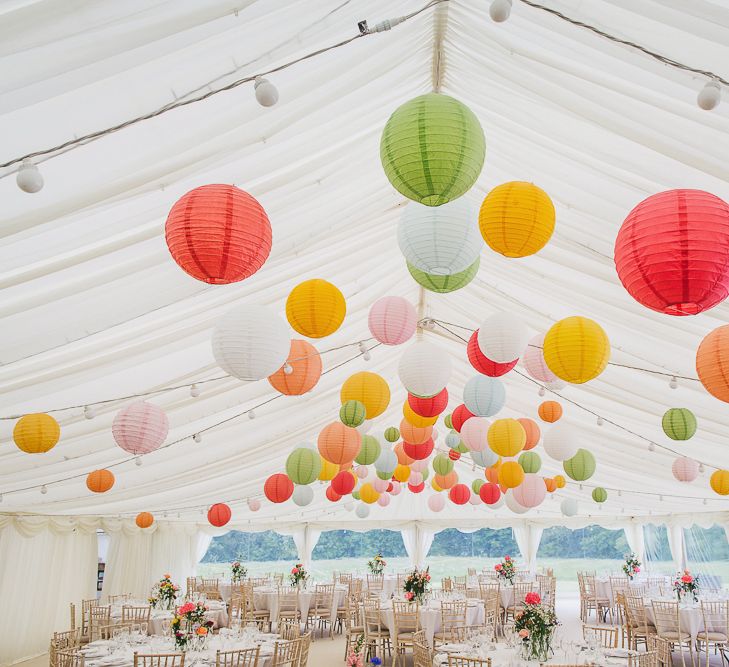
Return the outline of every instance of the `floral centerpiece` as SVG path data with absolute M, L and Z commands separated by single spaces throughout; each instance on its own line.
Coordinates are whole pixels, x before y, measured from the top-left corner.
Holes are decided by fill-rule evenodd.
M 231 566 L 231 579 L 233 583 L 239 583 L 246 578 L 247 574 L 247 569 L 239 560 L 233 562 Z
M 507 555 L 504 558 L 502 562 L 498 563 L 494 566 L 494 569 L 499 578 L 504 580 L 513 585 L 515 577 L 516 577 L 517 569 L 515 564 L 511 557 Z
M 309 575 L 301 563 L 297 563 L 292 569 L 290 575 L 291 587 L 305 588 Z
M 414 569 L 407 577 L 404 584 L 404 596 L 406 600 L 422 603 L 430 585 L 431 577 L 429 573 L 429 568 L 422 570 Z
M 170 610 L 175 608 L 177 595 L 179 591 L 179 587 L 171 582 L 171 574 L 164 574 L 161 580 L 153 586 L 152 593 L 148 600 L 151 606 L 157 608 Z
M 691 575 L 690 571 L 686 569 L 682 573 L 680 572 L 675 576 L 672 588 L 676 593 L 679 601 L 685 596 L 690 594 L 693 598 L 694 602 L 698 602 L 698 595 L 700 586 L 699 581 L 699 575 Z
M 171 628 L 175 642 L 175 648 L 181 650 L 196 648 L 202 648 L 206 646 L 210 631 L 214 621 L 206 620 L 205 613 L 209 608 L 202 603 L 189 602 L 177 609 L 177 612 L 172 621 Z
M 364 640 L 365 639 L 364 635 L 359 635 L 356 642 L 347 655 L 345 663 L 347 667 L 365 667 L 363 654 L 365 653 Z M 374 655 L 365 665 L 379 666 L 382 665 L 382 659 Z
M 625 562 L 622 567 L 622 570 L 631 581 L 640 571 L 641 564 L 637 557 L 634 553 L 631 553 L 625 557 Z
M 525 604 L 524 609 L 516 614 L 514 628 L 522 642 L 522 655 L 525 660 L 538 660 L 543 663 L 548 659 L 554 630 L 558 623 L 555 613 L 550 609 L 542 605 L 540 594 L 531 591 L 525 597 Z
M 369 570 L 371 574 L 376 575 L 382 575 L 387 562 L 383 559 L 382 555 L 378 553 L 372 560 L 368 561 L 367 565 Z

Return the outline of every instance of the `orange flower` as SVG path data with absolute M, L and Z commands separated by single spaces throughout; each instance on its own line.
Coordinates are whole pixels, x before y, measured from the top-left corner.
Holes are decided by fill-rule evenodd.
M 208 634 L 208 629 L 203 626 L 199 626 L 196 632 L 197 635 L 203 636 Z

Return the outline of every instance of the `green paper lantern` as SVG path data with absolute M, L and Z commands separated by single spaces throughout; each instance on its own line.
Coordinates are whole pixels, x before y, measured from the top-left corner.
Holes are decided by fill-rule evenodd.
M 426 467 L 421 473 L 423 481 L 427 481 L 428 477 L 429 479 L 430 472 L 429 468 Z
M 662 426 L 665 433 L 668 437 L 674 440 L 689 440 L 696 433 L 697 427 L 697 421 L 695 416 L 689 409 L 683 408 L 671 408 L 664 413 L 662 420 Z
M 408 270 L 415 281 L 427 290 L 438 293 L 449 293 L 460 289 L 470 283 L 476 275 L 478 271 L 480 263 L 480 256 L 471 266 L 460 272 L 450 275 L 438 275 L 425 273 L 408 262 L 406 262 Z
M 366 411 L 365 406 L 362 402 L 355 400 L 348 400 L 340 407 L 340 419 L 342 423 L 349 427 L 356 427 L 362 424 L 366 417 Z
M 525 473 L 538 473 L 542 464 L 539 454 L 533 451 L 526 451 L 519 456 L 518 461 Z
M 446 428 L 451 429 L 453 428 L 452 421 L 452 414 L 450 413 L 445 416 L 444 420 L 444 424 Z
M 312 483 L 317 480 L 321 471 L 321 458 L 317 450 L 300 447 L 293 450 L 287 458 L 285 467 L 286 473 L 293 483 L 300 485 L 307 485 Z
M 360 491 L 358 490 L 354 490 L 351 494 L 353 499 L 358 500 L 360 500 Z
M 400 436 L 400 432 L 398 428 L 394 427 L 389 427 L 384 431 L 384 436 L 387 442 L 393 443 L 397 441 Z
M 377 471 L 377 475 L 379 479 L 388 481 L 392 479 L 392 471 L 388 472 L 385 472 Z
M 576 481 L 584 481 L 588 479 L 594 474 L 596 466 L 595 459 L 591 452 L 584 449 L 578 449 L 577 453 L 571 458 L 564 461 L 563 466 L 565 473 L 571 478 Z
M 440 475 L 447 475 L 454 469 L 454 463 L 447 454 L 439 453 L 433 458 L 432 465 L 434 471 Z
M 461 454 L 464 454 L 469 452 L 470 451 L 466 444 L 461 440 L 457 446 L 451 448 L 453 449 L 457 452 Z
M 472 490 L 475 494 L 479 494 L 480 489 L 483 485 L 485 483 L 484 480 L 478 479 L 474 479 L 471 485 Z
M 409 199 L 430 206 L 438 206 L 460 197 L 474 185 L 482 170 L 485 156 L 485 137 L 479 121 L 469 108 L 451 96 L 435 93 L 429 93 L 415 98 L 399 106 L 387 121 L 381 137 L 380 156 L 386 176 L 395 189 Z
M 381 446 L 379 441 L 374 436 L 368 435 L 363 435 L 361 439 L 361 447 L 359 453 L 355 459 L 358 464 L 365 465 L 369 465 L 375 462 L 380 455 L 381 451 Z
M 607 500 L 608 496 L 607 492 L 604 488 L 600 487 L 596 487 L 592 492 L 592 496 L 593 500 L 597 503 L 603 503 Z

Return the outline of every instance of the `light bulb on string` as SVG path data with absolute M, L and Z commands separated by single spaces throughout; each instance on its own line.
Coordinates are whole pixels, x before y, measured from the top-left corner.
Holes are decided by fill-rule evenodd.
M 30 158 L 26 158 L 22 162 L 16 177 L 16 183 L 21 190 L 27 193 L 37 193 L 43 188 L 44 180 L 37 167 Z
M 140 466 L 142 465 L 142 458 L 139 456 L 138 455 L 135 459 L 135 465 L 139 467 Z
M 648 446 L 648 450 L 651 452 L 654 452 L 655 450 L 655 443 L 651 442 Z
M 251 420 L 255 419 L 256 416 L 254 410 L 251 409 L 248 413 L 248 417 L 250 421 Z
M 193 435 L 193 439 L 195 443 L 199 443 L 202 442 L 202 434 L 200 433 L 196 433 Z
M 669 385 L 671 389 L 677 389 L 678 385 L 678 380 L 676 376 L 672 376 L 669 382 Z
M 279 98 L 279 94 L 277 88 L 268 80 L 259 76 L 255 78 L 254 88 L 256 99 L 261 106 L 270 107 L 276 104 Z
M 705 497 L 703 500 L 703 505 L 707 505 L 708 503 L 707 499 Z
M 711 79 L 705 84 L 698 94 L 697 99 L 697 103 L 700 108 L 707 111 L 712 110 L 721 102 L 721 85 L 717 80 Z
M 544 387 L 540 387 L 538 391 L 538 395 L 541 397 L 544 397 L 546 393 L 546 391 Z
M 84 417 L 88 420 L 89 420 L 93 419 L 96 415 L 96 411 L 94 407 L 90 406 L 85 406 L 84 409 Z
M 193 383 L 190 387 L 190 396 L 194 398 L 199 397 L 201 392 L 200 387 L 199 389 L 198 385 Z
M 704 464 L 702 463 L 700 463 L 698 469 L 700 474 L 703 474 L 705 470 Z
M 40 489 L 40 493 L 44 495 L 47 494 L 48 490 L 46 486 L 47 485 L 42 485 Z
M 603 426 L 604 424 L 604 419 L 600 416 L 598 416 L 597 419 L 597 425 L 599 426 Z
M 512 7 L 512 0 L 493 0 L 489 8 L 489 14 L 491 19 L 495 22 L 501 23 L 505 21 L 509 18 Z

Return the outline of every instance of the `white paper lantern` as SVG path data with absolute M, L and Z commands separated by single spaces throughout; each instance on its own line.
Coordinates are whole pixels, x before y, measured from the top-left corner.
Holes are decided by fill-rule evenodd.
M 405 208 L 398 225 L 398 243 L 401 251 L 409 263 L 425 273 L 443 276 L 458 273 L 468 268 L 478 259 L 483 243 L 477 220 L 478 216 L 476 207 L 463 196 L 448 203 L 436 207 L 427 206 L 414 202 L 409 202 Z
M 558 422 L 546 431 L 543 437 L 543 447 L 548 456 L 557 461 L 564 461 L 573 457 L 577 452 L 581 444 L 581 439 L 579 431 L 569 423 Z
M 523 514 L 527 512 L 529 508 L 522 506 L 514 497 L 513 492 L 508 492 L 502 495 L 502 496 L 508 509 L 517 514 Z
M 546 496 L 546 486 L 542 477 L 536 474 L 529 473 L 524 476 L 523 483 L 511 491 L 515 501 L 519 503 L 522 507 L 531 508 L 536 507 L 542 503 Z
M 294 504 L 301 507 L 309 505 L 312 501 L 314 497 L 314 491 L 312 487 L 307 485 L 296 485 L 293 492 L 292 497 Z
M 472 492 L 469 498 L 469 502 L 472 506 L 476 506 L 482 504 L 483 501 L 481 499 L 479 495 Z
M 448 383 L 452 370 L 451 360 L 448 352 L 441 347 L 428 341 L 418 341 L 407 349 L 401 357 L 398 368 L 399 377 L 404 387 L 411 393 L 420 397 L 430 397 L 439 393 Z
M 360 479 L 363 479 L 367 477 L 369 472 L 369 468 L 364 465 L 360 465 L 355 468 L 355 472 L 356 476 Z
M 377 501 L 377 504 L 381 507 L 387 507 L 390 503 L 391 499 L 390 495 L 386 493 L 382 493 L 379 497 Z
M 461 441 L 461 437 L 459 433 L 452 429 L 447 435 L 445 441 L 446 446 L 450 448 L 457 448 Z
M 489 448 L 488 447 L 481 451 L 470 451 L 470 457 L 475 465 L 485 468 L 489 467 L 495 464 L 498 459 L 498 455 Z
M 513 314 L 505 312 L 499 312 L 486 319 L 479 328 L 477 339 L 478 345 L 482 353 L 489 359 L 498 363 L 505 363 L 510 362 L 522 356 L 529 340 L 529 331 L 525 324 Z
M 488 430 L 492 422 L 485 417 L 472 417 L 463 424 L 460 435 L 465 445 L 473 452 L 481 452 L 488 448 Z
M 261 504 L 260 500 L 253 498 L 255 499 L 252 499 L 248 500 L 248 507 L 250 511 L 255 512 L 259 511 L 261 507 Z
M 467 409 L 475 415 L 483 417 L 489 417 L 497 414 L 504 406 L 506 395 L 505 389 L 503 384 L 499 379 L 483 375 L 478 375 L 469 379 L 466 384 L 463 391 L 463 401 Z
M 391 496 L 396 496 L 400 494 L 402 488 L 400 483 L 396 481 L 392 481 L 392 488 L 389 492 Z
M 255 78 L 254 87 L 255 95 L 256 99 L 261 106 L 270 107 L 276 104 L 279 98 L 279 94 L 275 85 L 268 80 L 259 76 Z
M 370 309 L 368 317 L 368 324 L 371 334 L 377 341 L 387 345 L 398 345 L 404 343 L 414 335 L 417 325 L 417 314 L 415 308 L 408 300 L 398 296 L 386 296 L 375 302 Z
M 483 504 L 488 508 L 494 510 L 499 508 L 503 506 L 504 504 L 504 495 L 502 494 L 496 502 L 491 504 Z
M 430 461 L 429 457 L 424 459 L 414 460 L 409 466 L 412 472 L 417 472 L 422 473 L 428 468 Z M 412 483 L 412 477 L 410 477 L 408 481 Z
M 699 476 L 699 464 L 694 460 L 687 457 L 677 457 L 672 464 L 672 471 L 675 478 L 681 482 L 692 482 Z
M 397 456 L 394 451 L 383 449 L 374 464 L 375 470 L 382 473 L 393 473 L 398 464 Z
M 432 495 L 427 500 L 428 507 L 431 511 L 436 513 L 442 511 L 445 506 L 445 495 L 438 493 L 440 494 Z
M 564 516 L 571 517 L 577 515 L 579 510 L 579 506 L 577 500 L 573 498 L 566 498 L 562 500 L 560 507 L 561 511 Z
M 370 508 L 368 504 L 360 503 L 356 507 L 355 512 L 356 516 L 361 519 L 364 519 L 368 517 L 370 512 Z
M 241 380 L 257 380 L 266 378 L 281 368 L 286 361 L 290 348 L 289 332 L 286 323 L 279 317 L 266 307 L 254 305 L 243 305 L 227 312 L 218 322 L 213 330 L 212 343 L 213 354 L 219 366 L 227 373 Z
M 408 479 L 408 483 L 413 486 L 417 486 L 423 482 L 423 476 L 421 472 L 413 471 L 411 466 L 411 473 Z
M 112 434 L 117 445 L 131 454 L 140 455 L 149 453 L 157 449 L 165 442 L 169 429 L 169 421 L 164 411 L 159 407 L 151 403 L 139 400 L 130 404 L 117 413 L 112 424 Z
M 525 369 L 532 378 L 540 382 L 549 383 L 558 380 L 557 376 L 548 368 L 544 359 L 543 349 L 543 345 L 545 334 L 543 333 L 535 336 L 530 339 L 522 357 L 522 362 Z

